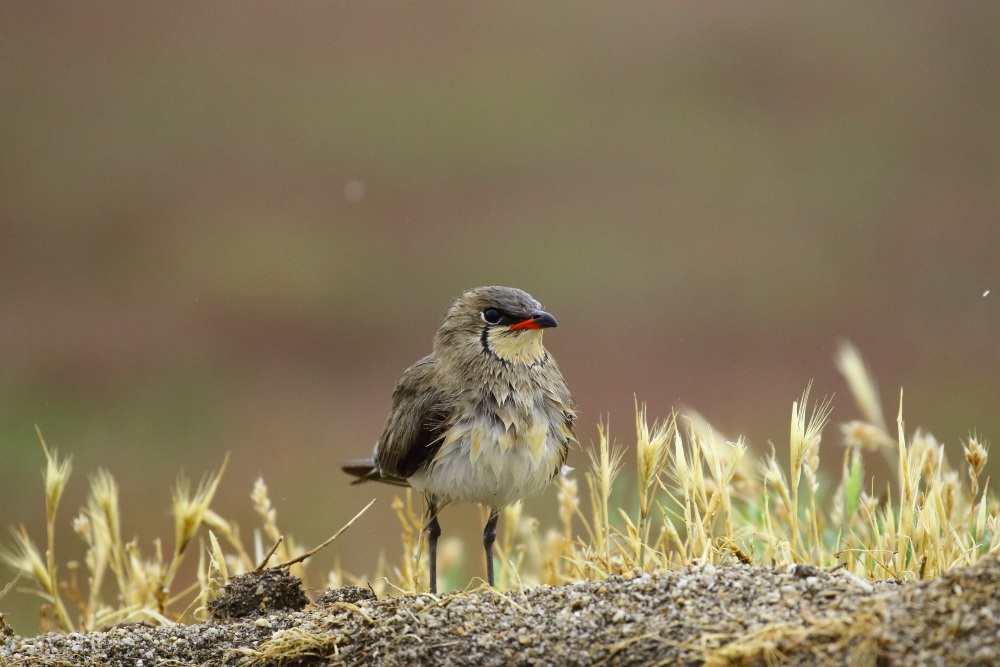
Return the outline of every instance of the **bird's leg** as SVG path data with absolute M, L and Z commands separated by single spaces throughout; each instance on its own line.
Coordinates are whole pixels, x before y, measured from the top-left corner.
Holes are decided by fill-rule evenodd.
M 492 588 L 495 584 L 494 573 L 493 547 L 496 537 L 496 528 L 499 516 L 499 509 L 491 508 L 489 517 L 483 532 L 483 541 L 486 558 L 488 583 Z
M 428 500 L 428 513 L 430 517 L 425 529 L 428 535 L 429 557 L 429 592 L 436 595 L 437 589 L 437 542 L 440 535 L 441 531 L 437 516 L 438 511 L 436 505 L 432 501 Z

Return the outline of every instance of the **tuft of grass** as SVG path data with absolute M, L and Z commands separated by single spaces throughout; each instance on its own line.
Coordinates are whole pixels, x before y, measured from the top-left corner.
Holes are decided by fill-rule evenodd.
M 44 601 L 41 611 L 43 630 L 67 632 L 103 630 L 122 623 L 143 622 L 158 624 L 202 618 L 204 609 L 231 576 L 255 570 L 255 563 L 265 563 L 264 536 L 276 543 L 268 558 L 276 552 L 283 562 L 279 567 L 302 568 L 302 561 L 331 542 L 370 507 L 371 503 L 339 532 L 317 548 L 304 553 L 281 535 L 265 482 L 258 480 L 251 495 L 254 508 L 262 520 L 262 528 L 255 532 L 255 559 L 240 538 L 238 525 L 222 518 L 211 509 L 228 457 L 218 472 L 205 476 L 194 490 L 183 476 L 175 484 L 170 508 L 174 517 L 174 545 L 166 556 L 160 539 L 153 540 L 151 555 L 142 551 L 136 541 L 122 541 L 118 485 L 108 471 L 101 469 L 91 477 L 88 499 L 72 522 L 73 530 L 86 546 L 83 573 L 77 563 L 67 563 L 68 578 L 61 577 L 56 564 L 55 530 L 58 506 L 72 469 L 69 459 L 61 459 L 55 450 L 50 450 L 39 432 L 46 463 L 43 476 L 45 494 L 47 543 L 44 558 L 24 525 L 12 531 L 13 545 L 0 550 L 0 556 Z M 199 538 L 199 561 L 193 581 L 178 582 L 178 575 L 198 536 L 207 534 L 208 546 Z
M 557 525 L 546 526 L 517 504 L 505 509 L 497 546 L 499 589 L 543 583 L 553 585 L 678 567 L 689 563 L 783 565 L 802 563 L 847 570 L 866 579 L 906 581 L 937 576 L 950 568 L 970 565 L 987 553 L 1000 551 L 1000 506 L 983 474 L 990 450 L 987 441 L 974 432 L 961 444 L 963 456 L 957 469 L 947 458 L 945 445 L 920 428 L 906 432 L 901 392 L 894 436 L 889 435 L 876 385 L 856 348 L 843 342 L 836 361 L 864 418 L 840 425 L 840 446 L 822 440 L 833 410 L 829 398 L 810 403 L 811 382 L 792 404 L 787 459 L 773 443 L 763 455 L 752 455 L 743 438 L 727 439 L 696 413 L 686 412 L 651 422 L 638 399 L 635 406 L 634 476 L 622 476 L 628 449 L 613 438 L 607 424 L 598 424 L 597 441 L 586 448 L 589 464 L 582 480 L 560 475 L 555 482 L 558 511 Z M 92 630 L 137 620 L 155 623 L 195 619 L 230 576 L 262 567 L 273 555 L 305 579 L 305 553 L 281 532 L 265 481 L 257 480 L 250 498 L 261 523 L 250 550 L 244 545 L 237 526 L 210 509 L 223 472 L 206 476 L 192 493 L 189 482 L 179 480 L 173 492 L 174 546 L 166 558 L 159 540 L 153 542 L 152 557 L 142 555 L 136 542 L 122 542 L 117 483 L 102 469 L 91 478 L 89 498 L 72 525 L 87 547 L 85 581 L 75 567 L 67 565 L 68 580 L 59 577 L 54 539 L 56 515 L 72 465 L 41 441 L 45 457 L 46 548 L 44 557 L 24 526 L 13 531 L 13 543 L 1 556 L 42 598 L 46 630 Z M 370 586 L 376 594 L 412 594 L 426 589 L 428 569 L 422 530 L 426 518 L 414 493 L 408 489 L 392 505 L 400 524 L 400 555 L 395 561 L 381 553 L 373 572 L 355 576 L 337 567 L 323 577 L 330 587 L 350 582 Z M 453 537 L 439 543 L 440 573 L 452 577 L 467 550 Z M 183 586 L 177 579 L 180 564 L 197 540 L 199 559 L 195 580 Z M 891 479 L 877 480 L 864 476 L 869 456 L 882 456 L 892 465 Z M 830 456 L 839 461 L 839 475 L 827 476 L 820 460 Z M 462 582 L 445 580 L 449 589 Z
M 41 611 L 42 619 L 51 619 L 63 627 L 68 627 L 71 621 L 63 598 L 60 592 L 55 553 L 55 522 L 61 498 L 72 469 L 71 459 L 60 459 L 57 452 L 49 449 L 40 430 L 35 427 L 47 462 L 43 475 L 45 493 L 47 546 L 44 559 L 23 525 L 13 532 L 15 543 L 14 549 L 1 552 L 0 557 L 21 574 L 29 576 L 38 585 L 38 593 L 46 602 Z

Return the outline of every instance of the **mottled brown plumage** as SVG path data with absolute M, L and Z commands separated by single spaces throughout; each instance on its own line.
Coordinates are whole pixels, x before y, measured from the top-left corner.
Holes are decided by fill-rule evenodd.
M 406 370 L 396 386 L 386 427 L 371 460 L 354 461 L 343 467 L 360 481 L 373 480 L 409 485 L 425 495 L 430 513 L 427 526 L 431 556 L 431 591 L 436 590 L 436 541 L 440 531 L 436 513 L 451 502 L 479 503 L 492 510 L 484 534 L 489 584 L 493 585 L 492 547 L 499 510 L 545 487 L 564 465 L 570 442 L 575 440 L 572 428 L 574 413 L 571 396 L 557 365 L 542 344 L 542 331 L 557 324 L 528 293 L 509 287 L 483 287 L 467 291 L 454 300 L 434 338 L 433 352 Z

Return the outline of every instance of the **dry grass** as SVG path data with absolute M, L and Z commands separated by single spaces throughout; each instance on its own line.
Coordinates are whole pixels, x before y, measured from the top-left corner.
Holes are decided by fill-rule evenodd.
M 573 513 L 593 540 L 563 540 L 547 584 L 641 568 L 648 570 L 696 561 L 720 564 L 736 560 L 761 564 L 809 563 L 824 567 L 843 566 L 862 578 L 903 580 L 932 577 L 952 567 L 972 564 L 986 553 L 1000 548 L 998 505 L 980 478 L 987 456 L 987 445 L 975 435 L 964 443 L 966 475 L 951 467 L 941 443 L 919 429 L 908 436 L 904 428 L 901 396 L 895 441 L 885 430 L 877 390 L 854 347 L 843 344 L 837 360 L 867 421 L 843 426 L 843 447 L 833 451 L 843 459 L 840 482 L 823 482 L 820 473 L 822 435 L 832 408 L 827 399 L 808 407 L 809 387 L 793 405 L 789 442 L 789 469 L 782 468 L 775 450 L 749 467 L 743 441 L 724 441 L 700 419 L 680 417 L 665 426 L 647 428 L 643 411 L 637 410 L 637 478 L 631 487 L 638 490 L 640 507 L 635 516 L 620 510 L 618 526 L 609 526 L 606 507 L 596 506 L 588 518 L 578 511 Z M 602 431 L 587 479 L 597 498 L 606 499 L 618 475 L 614 446 Z M 876 490 L 875 480 L 865 480 L 862 450 L 874 449 L 895 460 L 896 479 Z M 652 502 L 660 508 L 662 520 L 650 536 L 644 509 Z M 672 434 L 672 456 L 658 454 L 665 442 L 649 432 Z M 562 534 L 572 534 L 572 527 L 564 524 Z
M 691 563 L 813 564 L 822 567 L 844 567 L 859 577 L 903 581 L 933 577 L 952 567 L 970 565 L 989 552 L 1000 550 L 1000 507 L 982 475 L 989 451 L 985 441 L 973 434 L 963 443 L 964 461 L 953 469 L 940 442 L 920 428 L 906 435 L 901 394 L 894 437 L 888 432 L 877 388 L 856 350 L 845 342 L 836 360 L 865 419 L 840 425 L 841 445 L 822 444 L 832 407 L 828 398 L 809 405 L 809 385 L 792 408 L 786 469 L 775 448 L 755 461 L 742 440 L 728 441 L 696 414 L 675 415 L 650 423 L 644 407 L 636 404 L 636 445 L 631 452 L 614 441 L 604 425 L 598 427 L 598 441 L 588 449 L 589 467 L 582 475 L 588 499 L 582 500 L 578 478 L 558 477 L 559 524 L 543 530 L 539 521 L 523 513 L 520 503 L 505 510 L 497 547 L 499 589 L 590 580 L 638 570 L 651 571 Z M 158 540 L 148 556 L 133 542 L 122 542 L 116 483 L 105 470 L 91 477 L 90 496 L 72 525 L 87 547 L 84 574 L 68 566 L 62 579 L 56 563 L 54 537 L 56 514 L 72 466 L 42 442 L 47 464 L 44 474 L 47 530 L 44 557 L 24 527 L 14 531 L 14 543 L 2 556 L 42 597 L 46 630 L 92 630 L 138 619 L 153 623 L 193 619 L 231 575 L 256 569 L 265 559 L 265 545 L 276 544 L 278 561 L 291 561 L 303 552 L 281 533 L 263 479 L 256 484 L 251 499 L 261 522 L 251 550 L 243 542 L 236 526 L 210 509 L 222 472 L 206 477 L 193 493 L 185 479 L 178 482 L 172 499 L 176 533 L 167 556 Z M 409 490 L 392 504 L 400 520 L 401 557 L 393 563 L 381 556 L 374 571 L 358 577 L 337 570 L 326 575 L 327 585 L 370 582 L 377 593 L 426 591 L 427 571 L 421 503 Z M 865 477 L 865 458 L 873 452 L 891 462 L 895 479 L 876 481 Z M 200 546 L 196 581 L 179 584 L 176 573 L 197 539 Z M 442 540 L 439 572 L 453 572 L 463 553 L 459 542 Z M 823 478 L 820 454 L 841 459 L 839 480 Z M 634 478 L 624 478 L 626 456 L 634 457 Z M 291 565 L 304 575 L 302 562 Z
M 158 624 L 203 618 L 205 606 L 233 575 L 263 568 L 273 555 L 294 573 L 302 575 L 303 560 L 334 540 L 375 502 L 371 502 L 328 541 L 305 553 L 278 531 L 276 516 L 263 480 L 257 480 L 251 498 L 263 525 L 254 533 L 254 557 L 242 542 L 237 524 L 227 521 L 210 509 L 225 467 L 203 479 L 193 492 L 187 478 L 178 479 L 171 499 L 175 530 L 172 550 L 165 559 L 162 541 L 154 539 L 150 556 L 143 555 L 136 541 L 122 542 L 117 484 L 108 472 L 100 469 L 91 479 L 89 497 L 72 523 L 75 533 L 86 543 L 85 572 L 74 561 L 67 564 L 68 577 L 60 578 L 55 559 L 55 522 L 60 499 L 72 469 L 70 461 L 49 450 L 42 438 L 47 465 L 43 475 L 47 507 L 45 559 L 24 525 L 13 531 L 14 545 L 0 551 L 0 557 L 18 573 L 34 584 L 33 591 L 44 600 L 40 612 L 44 631 L 91 631 L 136 621 Z M 199 533 L 204 539 L 199 540 L 196 580 L 178 584 L 177 575 Z M 274 545 L 269 551 L 264 548 L 265 540 Z

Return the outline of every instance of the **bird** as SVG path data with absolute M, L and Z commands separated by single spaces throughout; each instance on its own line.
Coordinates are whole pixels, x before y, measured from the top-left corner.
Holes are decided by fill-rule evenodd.
M 352 485 L 374 480 L 413 488 L 425 498 L 429 561 L 429 591 L 437 593 L 437 541 L 441 534 L 438 512 L 450 504 L 480 504 L 490 511 L 483 533 L 488 585 L 495 587 L 493 549 L 501 510 L 544 488 L 564 469 L 571 443 L 577 442 L 573 427 L 576 415 L 573 399 L 555 360 L 543 345 L 543 331 L 557 326 L 557 320 L 525 291 L 501 285 L 469 289 L 453 300 L 433 338 L 432 352 L 405 370 L 395 387 L 386 424 L 370 458 L 347 461 L 341 469 L 356 478 Z

